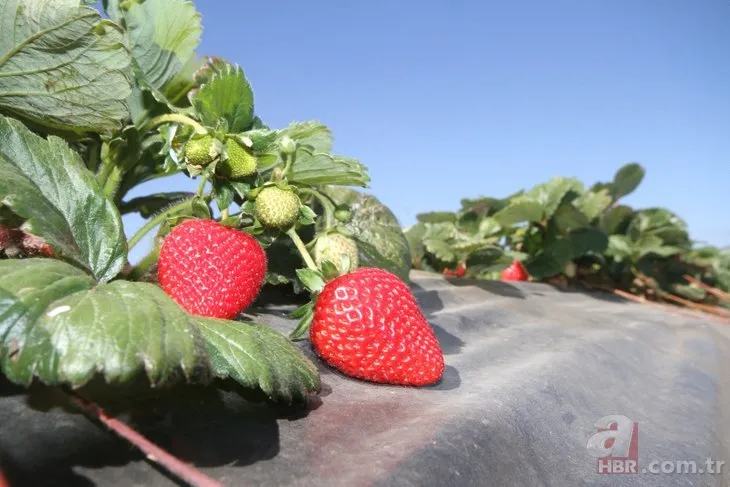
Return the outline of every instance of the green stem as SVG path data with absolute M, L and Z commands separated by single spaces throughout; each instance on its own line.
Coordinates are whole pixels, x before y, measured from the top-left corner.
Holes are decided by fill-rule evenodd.
M 207 175 L 203 175 L 196 191 L 196 195 L 199 197 L 203 196 L 204 189 L 206 184 L 208 180 L 208 176 Z
M 89 154 L 87 166 L 91 172 L 96 173 L 99 166 L 100 160 L 100 145 L 98 141 L 94 140 L 89 147 Z
M 334 226 L 334 213 L 336 205 L 330 197 L 316 190 L 309 188 L 298 188 L 299 192 L 304 194 L 308 194 L 314 197 L 319 201 L 323 208 L 326 228 L 330 228 Z
M 137 280 L 141 278 L 149 269 L 153 265 L 157 262 L 159 255 L 159 246 L 155 245 L 153 249 L 135 266 L 131 269 L 127 275 L 128 280 Z
M 198 122 L 182 114 L 171 113 L 158 116 L 152 119 L 140 128 L 140 133 L 145 133 L 158 126 L 167 123 L 179 123 L 188 125 L 194 128 L 197 133 L 204 134 L 208 131 Z
M 108 177 L 115 165 L 115 161 L 110 155 L 110 151 L 108 142 L 105 142 L 102 146 L 100 155 L 101 159 L 101 164 L 97 172 L 96 178 L 99 185 L 103 187 Z
M 285 156 L 285 166 L 281 174 L 282 178 L 286 176 L 291 169 L 292 165 L 295 163 L 296 157 L 296 153 L 294 153 L 288 156 Z
M 221 220 L 224 220 L 228 218 L 229 216 L 229 212 L 228 208 L 224 208 L 226 209 L 221 210 Z
M 307 266 L 309 268 L 313 270 L 318 270 L 318 268 L 307 249 L 304 243 L 296 232 L 293 227 L 286 232 L 293 242 Z
M 128 243 L 128 249 L 131 250 L 144 236 L 161 223 L 172 214 L 183 208 L 190 203 L 190 200 L 184 200 L 184 201 L 167 209 L 167 210 L 159 214 L 150 220 L 132 236 Z
M 123 169 L 119 165 L 115 164 L 111 167 L 110 173 L 107 176 L 103 184 L 104 191 L 107 196 L 112 200 L 115 198 L 116 192 L 119 187 L 122 177 L 124 173 Z

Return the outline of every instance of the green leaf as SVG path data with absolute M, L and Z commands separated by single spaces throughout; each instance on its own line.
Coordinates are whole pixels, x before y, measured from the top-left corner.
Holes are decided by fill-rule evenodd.
M 660 257 L 668 257 L 682 253 L 683 249 L 675 246 L 671 246 L 661 245 L 662 246 L 657 246 L 646 251 L 642 252 L 642 256 L 645 255 L 652 254 L 656 255 Z
M 119 205 L 119 209 L 122 214 L 126 214 L 135 212 L 139 213 L 142 218 L 148 218 L 167 207 L 191 198 L 194 196 L 194 193 L 186 192 L 169 192 L 167 193 L 157 193 L 145 196 L 134 198 Z
M 231 378 L 248 387 L 258 387 L 272 397 L 289 399 L 319 387 L 317 372 L 312 363 L 301 355 L 282 335 L 264 326 L 192 316 L 184 311 L 155 284 L 119 280 L 99 285 L 88 275 L 66 263 L 50 259 L 12 259 L 0 261 L 0 371 L 13 382 L 28 386 L 34 377 L 49 385 L 83 386 L 99 373 L 109 383 L 125 383 L 144 373 L 152 385 L 174 384 L 182 379 L 195 383 L 208 383 L 212 377 Z
M 606 253 L 620 262 L 621 261 L 630 258 L 634 251 L 634 246 L 632 241 L 626 235 L 610 235 L 608 241 L 608 245 Z
M 643 179 L 645 174 L 645 171 L 642 166 L 636 163 L 631 163 L 623 166 L 618 170 L 614 177 L 614 180 L 611 189 L 613 195 L 616 200 L 633 192 L 639 185 Z
M 479 223 L 478 232 L 478 236 L 481 238 L 485 238 L 496 234 L 501 231 L 502 227 L 496 219 L 491 217 L 486 217 Z
M 123 12 L 120 6 L 120 3 L 126 0 L 102 0 L 102 5 L 105 13 L 116 23 L 121 24 L 123 17 Z
M 278 136 L 277 132 L 272 130 L 258 128 L 260 129 L 253 129 L 240 133 L 238 138 L 245 137 L 251 140 L 252 144 L 251 149 L 256 154 L 268 151 L 274 147 Z
M 483 198 L 471 199 L 466 198 L 461 200 L 462 210 L 464 212 L 471 212 L 481 216 L 489 216 L 493 215 L 507 206 L 510 202 L 510 198 L 501 199 L 486 197 L 481 197 Z
M 607 210 L 601 217 L 599 225 L 606 233 L 610 235 L 619 234 L 624 232 L 634 212 L 630 206 L 618 205 Z
M 682 247 L 689 250 L 690 246 L 690 240 L 688 235 L 686 222 L 672 212 L 663 208 L 649 208 L 638 211 L 628 227 L 627 232 L 632 238 L 636 239 L 645 234 L 651 234 L 661 239 L 664 244 L 678 246 Z
M 166 83 L 163 89 L 163 94 L 167 101 L 171 104 L 187 105 L 188 100 L 186 96 L 191 90 L 197 87 L 195 82 L 194 75 L 204 64 L 204 60 L 193 55 L 180 69 L 174 77 Z
M 0 260 L 0 363 L 3 372 L 11 381 L 28 385 L 34 376 L 47 384 L 80 386 L 92 379 L 95 374 L 102 373 L 107 382 L 125 382 L 144 371 L 153 385 L 171 382 L 179 375 L 192 379 L 200 364 L 206 362 L 202 339 L 193 320 L 157 286 L 147 283 L 116 280 L 109 284 L 98 285 L 90 276 L 64 262 L 50 259 Z
M 413 259 L 419 260 L 423 255 L 425 248 L 422 241 L 426 231 L 426 227 L 424 223 L 419 222 L 404 230 L 404 234 L 407 240 L 411 255 Z
M 80 5 L 78 0 L 0 0 L 0 112 L 8 113 L 48 128 L 77 132 L 100 131 L 121 128 L 123 120 L 129 116 L 128 98 L 131 92 L 131 59 L 122 28 L 108 20 L 102 20 L 96 10 Z
M 292 165 L 291 170 L 287 177 L 290 183 L 306 185 L 330 185 L 367 187 L 370 181 L 366 166 L 354 159 L 322 153 L 309 153 L 300 149 L 297 153 L 296 162 Z
M 462 233 L 473 235 L 478 233 L 480 223 L 483 217 L 473 212 L 466 212 L 460 214 L 457 221 L 457 225 Z
M 424 235 L 424 240 L 434 240 L 447 241 L 453 239 L 456 235 L 456 228 L 455 224 L 443 222 L 444 223 L 438 223 L 426 224 L 426 231 Z
M 146 0 L 142 2 L 129 2 L 130 6 L 123 14 L 130 42 L 133 58 L 143 80 L 151 87 L 160 91 L 181 71 L 193 56 L 200 40 L 201 30 L 201 15 L 196 11 L 193 2 L 185 0 Z
M 604 232 L 599 229 L 586 227 L 587 228 L 577 228 L 573 230 L 568 234 L 568 238 L 572 247 L 572 258 L 574 259 L 589 254 L 603 254 L 608 247 L 609 243 L 609 238 Z
M 561 273 L 567 264 L 571 261 L 573 250 L 570 240 L 563 237 L 558 237 L 547 245 L 540 251 L 526 260 L 524 264 L 526 269 L 531 276 L 538 280 L 554 276 Z
M 390 209 L 372 195 L 364 194 L 350 188 L 334 187 L 323 188 L 324 193 L 328 195 L 339 205 L 347 205 L 352 212 L 352 218 L 343 228 L 354 236 L 360 251 L 360 265 L 381 268 L 393 273 L 408 283 L 411 266 L 411 257 L 408 242 L 397 219 Z
M 304 269 L 297 269 L 296 273 L 299 279 L 306 289 L 313 293 L 321 292 L 325 285 L 325 279 L 321 272 L 311 269 L 306 268 Z
M 420 222 L 425 223 L 440 223 L 445 222 L 456 223 L 457 219 L 457 214 L 453 212 L 432 212 L 428 213 L 421 213 L 416 215 L 416 219 Z
M 442 240 L 438 239 L 425 239 L 423 243 L 427 251 L 435 256 L 441 261 L 447 263 L 455 261 L 456 256 L 450 245 Z
M 509 205 L 495 214 L 494 218 L 498 223 L 504 227 L 523 222 L 538 222 L 542 220 L 544 215 L 543 205 L 536 201 L 528 199 L 520 199 L 510 203 Z
M 216 204 L 220 210 L 228 209 L 233 202 L 235 193 L 234 189 L 231 185 L 224 181 L 225 182 L 218 182 L 214 183 Z
M 201 333 L 206 343 L 211 368 L 214 375 L 219 378 L 231 378 L 246 387 L 260 389 L 272 399 L 291 401 L 305 399 L 309 392 L 319 391 L 320 385 L 319 373 L 315 365 L 301 354 L 286 337 L 266 326 L 253 323 L 239 322 L 210 318 L 196 318 Z
M 289 340 L 296 341 L 305 338 L 306 334 L 310 327 L 313 317 L 314 303 L 311 301 L 303 305 L 288 316 L 291 318 L 300 319 L 298 324 L 289 336 Z
M 309 153 L 331 153 L 333 140 L 331 130 L 324 125 L 316 121 L 308 121 L 304 122 L 293 122 L 286 128 L 279 131 L 279 138 L 287 135 L 298 143 L 299 148 Z
M 566 198 L 570 192 L 580 193 L 583 189 L 582 183 L 574 178 L 556 177 L 547 182 L 537 185 L 527 193 L 527 198 L 540 204 L 543 209 L 543 218 L 551 218 L 560 205 Z
M 109 281 L 121 270 L 126 260 L 126 242 L 123 231 L 121 217 L 113 204 L 103 193 L 77 153 L 70 149 L 66 142 L 52 135 L 46 140 L 34 134 L 18 121 L 0 116 L 0 203 L 12 209 L 16 214 L 25 219 L 28 231 L 43 238 L 64 256 L 91 272 L 98 281 Z
M 563 201 L 553 215 L 554 222 L 558 230 L 564 233 L 574 229 L 588 227 L 590 223 L 587 217 L 571 203 Z
M 499 271 L 508 266 L 512 261 L 511 257 L 507 256 L 504 252 L 502 248 L 495 246 L 489 246 L 472 253 L 465 262 L 466 266 L 470 273 L 477 274 L 481 274 L 487 272 Z
M 305 205 L 300 205 L 300 213 L 298 221 L 298 224 L 302 226 L 306 226 L 314 224 L 316 220 L 317 215 L 310 207 Z
M 701 288 L 694 285 L 676 284 L 672 284 L 670 288 L 672 292 L 692 301 L 700 302 L 704 300 L 708 293 Z
M 606 191 L 610 194 L 614 193 L 613 192 L 613 184 L 611 183 L 601 182 L 597 182 L 590 187 L 590 191 L 595 193 L 598 192 Z
M 322 274 L 327 281 L 339 276 L 341 273 L 335 263 L 325 258 L 321 263 Z M 349 269 L 350 265 L 349 256 L 343 255 L 341 259 L 342 263 L 347 264 L 340 267 L 343 269 Z
M 470 253 L 476 251 L 485 247 L 492 246 L 498 242 L 499 238 L 491 238 L 487 239 L 463 240 L 458 241 L 450 245 L 451 250 L 458 254 L 465 253 Z
M 222 118 L 227 124 L 227 129 L 230 134 L 244 131 L 250 128 L 254 117 L 254 97 L 252 89 L 241 67 L 229 65 L 219 73 L 214 74 L 210 81 L 201 87 L 192 99 L 192 103 L 204 124 L 210 126 L 216 126 Z
M 639 236 L 637 240 L 635 240 L 634 247 L 635 250 L 634 255 L 634 259 L 637 260 L 645 256 L 656 252 L 660 247 L 661 249 L 663 241 L 659 237 L 647 233 Z
M 587 218 L 590 222 L 598 217 L 609 208 L 612 202 L 612 198 L 607 189 L 603 189 L 598 191 L 587 191 L 580 195 L 573 203 Z
M 712 266 L 715 261 L 722 258 L 721 250 L 714 246 L 707 245 L 705 246 L 693 249 L 684 255 L 683 258 L 686 262 L 703 267 L 708 266 Z

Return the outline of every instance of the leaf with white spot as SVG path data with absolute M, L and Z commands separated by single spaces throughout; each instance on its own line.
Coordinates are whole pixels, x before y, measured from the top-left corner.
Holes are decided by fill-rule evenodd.
M 99 284 L 85 272 L 67 263 L 51 259 L 9 259 L 0 261 L 0 372 L 16 384 L 28 385 L 35 378 L 47 384 L 80 387 L 99 374 L 109 383 L 127 383 L 143 373 L 154 386 L 182 381 L 205 384 L 214 378 L 230 378 L 247 387 L 262 389 L 270 398 L 291 401 L 319 388 L 319 378 L 316 368 L 282 334 L 261 325 L 197 317 L 185 312 L 157 286 L 148 283 L 117 280 L 107 284 Z

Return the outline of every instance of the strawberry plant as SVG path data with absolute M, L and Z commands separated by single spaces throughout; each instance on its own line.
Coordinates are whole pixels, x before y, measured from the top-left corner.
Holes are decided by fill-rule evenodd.
M 182 382 L 210 384 L 215 380 L 233 380 L 274 400 L 295 401 L 319 390 L 318 368 L 285 336 L 264 325 L 237 319 L 256 300 L 265 305 L 266 290 L 313 296 L 302 315 L 301 331 L 311 323 L 314 300 L 327 283 L 362 266 L 386 273 L 394 293 L 404 293 L 411 260 L 406 238 L 391 211 L 374 197 L 353 189 L 369 187 L 368 169 L 359 161 L 332 152 L 332 131 L 317 121 L 293 122 L 282 128 L 270 128 L 255 110 L 253 90 L 242 68 L 218 57 L 199 57 L 196 52 L 202 30 L 200 15 L 189 0 L 102 1 L 105 16 L 80 0 L 0 0 L 0 151 L 0 372 L 12 382 L 27 386 L 34 382 L 79 390 L 100 377 L 105 384 L 126 385 L 142 379 L 157 388 Z M 190 178 L 190 190 L 129 197 L 134 187 L 180 173 Z M 438 343 L 433 341 L 427 359 L 414 358 L 414 364 L 429 362 L 428 375 L 411 369 L 412 385 L 432 382 L 440 378 Z M 137 213 L 147 220 L 127 241 L 121 215 Z M 138 263 L 129 262 L 129 252 L 151 233 L 154 245 Z M 415 305 L 408 307 L 420 336 L 429 336 Z M 335 305 L 329 293 L 317 310 Z
M 413 267 L 458 277 L 454 269 L 462 269 L 461 276 L 479 279 L 525 280 L 545 281 L 563 284 L 571 282 L 607 289 L 618 289 L 647 298 L 702 308 L 728 306 L 730 263 L 727 250 L 699 245 L 690 239 L 685 221 L 665 208 L 635 209 L 621 203 L 621 198 L 633 192 L 644 178 L 645 172 L 640 164 L 632 163 L 620 168 L 611 182 L 600 182 L 587 187 L 577 179 L 558 177 L 527 190 L 522 190 L 505 198 L 463 199 L 460 211 L 417 214 L 418 222 L 405 230 L 411 253 Z

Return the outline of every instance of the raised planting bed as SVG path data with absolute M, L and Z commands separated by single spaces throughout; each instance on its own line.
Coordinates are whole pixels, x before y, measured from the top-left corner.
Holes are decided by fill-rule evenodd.
M 730 478 L 726 467 L 718 474 L 652 474 L 651 469 L 679 471 L 688 461 L 705 470 L 707 461 L 727 460 L 730 423 L 727 412 L 730 359 L 730 329 L 706 316 L 673 313 L 606 294 L 562 291 L 546 284 L 483 282 L 465 279 L 449 280 L 414 270 L 411 286 L 445 350 L 446 370 L 441 382 L 423 389 L 371 384 L 343 376 L 318 361 L 323 389 L 306 408 L 295 410 L 246 401 L 237 391 L 208 388 L 202 391 L 188 387 L 148 404 L 132 417 L 127 413 L 119 415 L 160 446 L 227 486 L 456 485 L 538 486 L 601 485 L 612 486 L 727 485 Z M 176 484 L 124 442 L 94 426 L 82 415 L 56 408 L 44 413 L 36 409 L 48 402 L 41 390 L 30 395 L 5 385 L 0 403 L 2 467 L 12 486 L 91 485 L 108 486 L 164 486 Z M 619 475 L 597 474 L 598 460 L 586 448 L 600 418 L 620 414 L 639 424 L 637 474 Z M 287 334 L 297 323 L 284 315 L 294 306 L 274 305 L 250 311 L 256 319 Z M 309 342 L 297 342 L 305 354 L 312 355 Z

